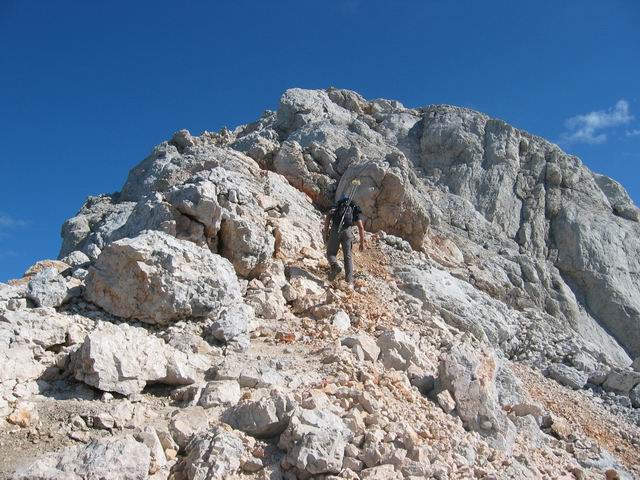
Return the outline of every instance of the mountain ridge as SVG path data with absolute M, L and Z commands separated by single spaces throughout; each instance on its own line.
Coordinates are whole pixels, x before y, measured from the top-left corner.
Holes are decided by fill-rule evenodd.
M 554 144 L 471 109 L 442 105 L 410 109 L 393 100 L 366 100 L 353 91 L 287 89 L 276 111 L 266 111 L 256 122 L 196 137 L 181 129 L 131 170 L 120 192 L 92 197 L 63 226 L 59 260 L 39 262 L 20 279 L 0 288 L 0 353 L 13 365 L 0 384 L 0 412 L 12 423 L 36 424 L 42 410 L 41 430 L 71 443 L 66 451 L 49 453 L 29 467 L 19 468 L 12 478 L 46 478 L 46 468 L 102 473 L 100 459 L 120 448 L 124 465 L 141 478 L 348 478 L 538 478 L 566 475 L 582 478 L 637 475 L 640 415 L 640 348 L 640 212 L 619 182 L 594 173 Z M 328 280 L 321 230 L 325 209 L 357 183 L 353 199 L 362 207 L 368 247 L 357 253 L 355 290 Z M 77 423 L 54 434 L 48 418 L 69 418 L 79 411 Z M 87 398 L 76 404 L 58 399 L 71 390 Z M 17 434 L 10 448 L 19 449 L 27 437 Z M 90 457 L 85 463 L 70 459 L 78 454 Z M 621 428 L 605 434 L 611 421 Z M 406 420 L 394 413 L 407 410 Z

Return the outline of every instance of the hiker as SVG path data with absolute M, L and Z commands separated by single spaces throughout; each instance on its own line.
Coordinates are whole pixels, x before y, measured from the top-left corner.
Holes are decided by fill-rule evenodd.
M 359 250 L 363 252 L 365 244 L 364 226 L 360 218 L 361 210 L 349 196 L 342 196 L 340 200 L 335 204 L 327 214 L 325 218 L 324 231 L 324 237 L 326 244 L 327 252 L 327 256 L 330 266 L 329 280 L 333 281 L 342 270 L 338 263 L 337 258 L 338 251 L 341 245 L 342 247 L 344 259 L 345 279 L 349 285 L 353 285 L 352 243 L 354 238 L 352 227 L 357 224 L 360 239 Z

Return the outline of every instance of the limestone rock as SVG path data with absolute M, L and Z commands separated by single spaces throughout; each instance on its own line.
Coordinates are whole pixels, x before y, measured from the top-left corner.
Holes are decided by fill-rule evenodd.
M 172 417 L 169 424 L 169 430 L 174 441 L 180 448 L 184 448 L 193 436 L 208 429 L 208 419 L 204 409 L 198 406 L 177 410 Z
M 574 389 L 580 389 L 584 387 L 588 379 L 587 375 L 573 368 L 563 364 L 556 363 L 551 365 L 549 369 L 549 376 L 560 383 Z
M 162 340 L 147 333 L 143 328 L 130 326 L 126 324 L 116 325 L 105 323 L 88 335 L 79 351 L 73 366 L 76 378 L 103 391 L 116 392 L 125 395 L 129 395 L 141 392 L 147 383 L 157 382 L 172 385 L 185 385 L 193 383 L 198 380 L 199 374 L 185 354 L 169 346 Z
M 632 406 L 636 408 L 640 408 L 640 384 L 638 384 L 630 391 L 629 396 Z
M 301 409 L 292 417 L 286 430 L 281 434 L 278 446 L 287 451 L 286 460 L 294 467 L 305 474 L 315 475 L 331 473 L 339 473 L 342 467 L 344 456 L 344 450 L 350 437 L 349 432 L 340 418 L 333 414 L 325 411 Z
M 514 425 L 509 421 L 498 402 L 495 382 L 497 367 L 497 361 L 493 353 L 484 348 L 477 350 L 464 343 L 455 344 L 448 354 L 443 357 L 439 366 L 439 380 L 442 386 L 450 392 L 455 401 L 458 414 L 468 428 L 478 432 L 487 438 L 488 442 L 495 447 L 508 451 L 512 448 L 516 433 Z
M 86 445 L 66 448 L 59 452 L 46 454 L 29 466 L 16 471 L 11 478 L 15 480 L 49 479 L 76 478 L 81 479 L 98 478 L 106 480 L 143 480 L 147 478 L 150 464 L 150 452 L 148 447 L 137 441 L 131 435 L 119 438 L 106 438 L 92 441 Z
M 336 330 L 343 332 L 348 331 L 351 326 L 351 322 L 349 317 L 347 313 L 342 310 L 340 310 L 334 314 L 331 319 L 331 323 Z
M 48 268 L 37 273 L 32 276 L 28 283 L 27 292 L 27 297 L 40 307 L 58 307 L 80 293 L 79 289 L 69 285 L 64 277 L 61 276 L 55 268 Z
M 149 473 L 153 474 L 162 468 L 167 464 L 167 459 L 165 455 L 163 446 L 154 428 L 150 427 L 145 427 L 142 431 L 135 434 L 136 441 L 137 440 L 148 447 L 150 452 L 150 462 Z
M 437 401 L 438 403 L 445 413 L 451 413 L 455 409 L 456 405 L 455 401 L 452 397 L 448 390 L 444 390 L 437 395 Z
M 91 263 L 91 259 L 83 252 L 78 250 L 74 250 L 63 258 L 60 260 L 64 263 L 70 266 L 75 269 L 88 267 Z
M 414 340 L 409 335 L 402 331 L 395 329 L 383 333 L 377 340 L 377 344 L 380 349 L 380 360 L 386 368 L 392 368 L 398 370 L 406 370 L 413 363 L 419 363 L 418 354 L 419 350 Z
M 239 470 L 245 448 L 241 438 L 234 433 L 217 428 L 212 430 L 200 433 L 193 437 L 185 447 L 186 456 L 176 465 L 174 472 L 177 480 L 224 480 L 232 477 Z
M 147 231 L 134 238 L 120 240 L 107 246 L 91 269 L 86 280 L 86 298 L 114 315 L 124 318 L 138 319 L 145 322 L 163 324 L 186 318 L 200 318 L 218 314 L 222 308 L 240 302 L 239 293 L 240 289 L 235 272 L 227 260 L 189 242 L 183 241 L 161 232 Z
M 31 426 L 36 426 L 39 420 L 39 415 L 35 404 L 30 402 L 19 402 L 16 406 L 13 412 L 7 419 L 9 423 L 19 426 L 23 428 Z
M 204 388 L 200 397 L 199 404 L 205 408 L 216 406 L 228 406 L 235 405 L 240 399 L 241 395 L 240 386 L 236 380 L 226 380 L 224 381 L 218 381 L 208 382 Z
M 640 384 L 640 372 L 628 370 L 611 371 L 605 381 L 602 387 L 606 390 L 625 395 L 628 395 L 631 390 L 637 385 Z
M 359 334 L 342 338 L 341 344 L 353 349 L 357 347 L 361 349 L 364 353 L 364 355 L 367 360 L 376 362 L 380 354 L 380 349 L 376 343 L 375 339 L 364 333 L 359 333 Z
M 250 306 L 242 303 L 239 303 L 225 308 L 220 311 L 217 318 L 209 322 L 205 328 L 205 335 L 219 341 L 227 343 L 236 342 L 243 343 L 248 342 L 248 333 L 249 325 L 254 313 Z
M 259 438 L 264 438 L 273 437 L 282 433 L 286 428 L 295 405 L 290 398 L 273 390 L 270 395 L 261 398 L 257 400 L 250 400 L 241 402 L 229 412 L 226 421 L 229 425 L 250 435 Z

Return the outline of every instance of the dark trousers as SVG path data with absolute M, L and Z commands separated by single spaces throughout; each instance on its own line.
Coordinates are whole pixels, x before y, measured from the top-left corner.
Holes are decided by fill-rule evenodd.
M 329 235 L 327 243 L 327 259 L 332 269 L 335 269 L 338 265 L 337 256 L 340 246 L 342 246 L 343 254 L 344 258 L 345 278 L 348 283 L 353 283 L 352 246 L 354 236 L 351 228 L 346 228 L 339 232 L 337 228 L 332 226 Z

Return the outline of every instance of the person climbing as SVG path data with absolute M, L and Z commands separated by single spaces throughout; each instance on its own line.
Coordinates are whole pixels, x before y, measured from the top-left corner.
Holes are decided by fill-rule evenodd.
M 329 211 L 325 218 L 324 231 L 324 235 L 327 251 L 327 258 L 330 265 L 329 280 L 333 281 L 342 270 L 337 260 L 337 256 L 340 246 L 342 246 L 344 260 L 345 276 L 345 280 L 349 285 L 353 285 L 352 243 L 354 239 L 352 228 L 355 224 L 358 229 L 360 241 L 358 250 L 363 251 L 365 247 L 365 239 L 363 222 L 360 218 L 361 210 L 357 204 L 351 199 L 352 195 L 348 196 L 344 195 L 340 199 Z

